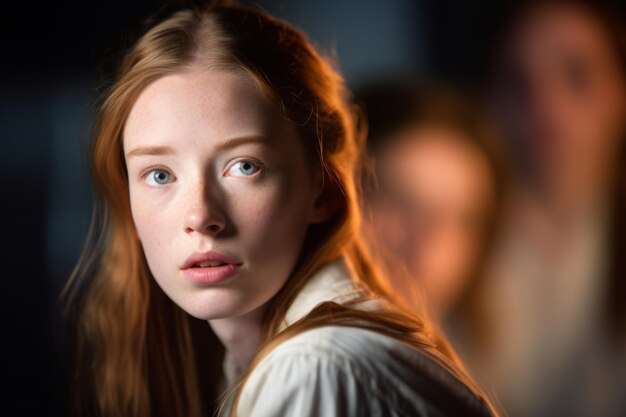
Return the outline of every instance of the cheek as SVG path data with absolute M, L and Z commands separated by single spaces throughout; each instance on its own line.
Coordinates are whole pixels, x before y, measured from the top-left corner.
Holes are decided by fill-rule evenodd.
M 626 126 L 625 120 L 626 108 L 626 100 L 621 89 L 611 89 L 607 86 L 605 93 L 601 97 L 591 114 L 595 116 L 595 120 L 594 130 L 597 134 L 597 139 L 600 144 L 606 143 L 611 140 L 620 141 Z
M 281 191 L 280 187 L 270 186 L 266 186 L 259 189 L 251 189 L 233 190 L 231 193 L 231 199 L 232 203 L 229 212 L 229 216 L 234 223 L 241 234 L 245 236 L 256 235 L 262 234 L 277 217 L 277 213 L 281 211 Z
M 134 199 L 131 192 L 131 213 L 139 239 L 143 242 L 150 240 L 150 237 L 158 234 L 158 230 L 160 226 L 158 221 L 153 217 L 150 209 L 147 205 L 143 203 L 143 199 L 135 197 Z
M 474 249 L 471 242 L 464 236 L 460 236 L 453 233 L 443 233 L 434 239 L 430 246 L 421 257 L 421 269 L 424 274 L 421 278 L 428 292 L 435 298 L 443 300 L 456 294 L 464 287 L 471 271 L 475 256 Z
M 149 264 L 156 267 L 167 260 L 166 254 L 171 253 L 170 248 L 166 247 L 169 242 L 174 242 L 175 232 L 175 221 L 177 220 L 180 225 L 180 219 L 173 218 L 172 213 L 181 213 L 172 209 L 171 204 L 158 204 L 152 201 L 150 197 L 139 192 L 135 193 L 131 192 L 131 211 L 137 234 L 140 241 Z
M 296 186 L 295 176 L 285 176 L 260 187 L 248 187 L 235 190 L 231 193 L 231 203 L 230 216 L 243 240 L 243 244 L 253 252 L 248 255 L 264 256 L 274 258 L 286 251 L 292 257 L 295 248 L 298 252 L 308 225 L 312 202 L 310 197 L 312 193 L 303 182 L 301 186 Z
M 421 253 L 418 257 L 421 262 L 421 267 L 427 271 L 427 275 L 431 275 L 435 277 L 439 280 L 445 280 L 454 279 L 455 277 L 464 275 L 469 271 L 472 256 L 469 239 L 460 232 L 454 229 L 454 226 L 448 225 L 439 225 L 436 229 L 432 231 L 428 239 L 421 243 Z
M 388 208 L 375 210 L 374 215 L 374 226 L 377 234 L 385 244 L 387 246 L 392 250 L 402 252 L 408 249 L 407 235 L 411 232 L 411 224 L 402 215 L 399 211 L 394 210 L 390 207 L 386 207 Z
M 565 107 L 565 120 L 563 124 L 571 140 L 569 144 L 572 153 L 581 152 L 593 152 L 597 148 L 603 148 L 618 133 L 623 121 L 624 110 L 620 90 L 617 81 L 597 77 L 594 86 L 583 96 L 577 96 L 571 97 L 563 103 Z

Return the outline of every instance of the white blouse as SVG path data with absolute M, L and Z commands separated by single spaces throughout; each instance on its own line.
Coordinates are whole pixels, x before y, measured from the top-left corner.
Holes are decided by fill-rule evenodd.
M 374 416 L 404 417 L 413 416 L 491 416 L 484 402 L 427 356 L 402 342 L 374 331 L 356 327 L 326 326 L 306 331 L 281 343 L 260 362 L 243 386 L 237 409 L 238 417 L 303 417 Z M 283 328 L 303 317 L 320 303 L 327 301 L 343 303 L 365 296 L 367 291 L 352 279 L 350 271 L 343 260 L 337 260 L 325 266 L 305 285 L 288 310 Z M 227 354 L 224 361 L 225 383 L 234 382 L 238 375 L 232 358 Z M 380 308 L 375 299 L 358 304 L 359 308 L 368 309 Z

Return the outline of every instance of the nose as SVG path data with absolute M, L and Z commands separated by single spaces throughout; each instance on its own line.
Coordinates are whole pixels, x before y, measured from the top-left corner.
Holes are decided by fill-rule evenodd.
M 197 233 L 202 234 L 206 234 L 214 236 L 223 231 L 225 227 L 225 218 L 218 206 L 208 194 L 204 185 L 198 185 L 192 192 L 192 198 L 185 214 L 184 225 L 185 233 L 190 234 Z

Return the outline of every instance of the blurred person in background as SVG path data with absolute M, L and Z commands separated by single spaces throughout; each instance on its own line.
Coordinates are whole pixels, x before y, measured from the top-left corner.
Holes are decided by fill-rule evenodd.
M 365 176 L 364 217 L 374 251 L 392 273 L 388 274 L 394 287 L 411 309 L 426 306 L 430 316 L 445 329 L 471 369 L 481 369 L 479 363 L 488 346 L 489 318 L 483 306 L 484 287 L 483 270 L 497 226 L 505 186 L 503 157 L 494 128 L 470 102 L 460 95 L 446 89 L 409 80 L 376 83 L 364 89 L 356 96 L 363 106 L 368 125 L 368 148 L 373 176 Z
M 492 361 L 492 375 L 502 400 L 512 416 L 626 416 L 626 363 L 624 349 L 626 314 L 625 186 L 626 182 L 624 150 L 626 127 L 626 48 L 625 25 L 604 4 L 578 1 L 539 1 L 525 4 L 512 13 L 500 32 L 490 75 L 490 97 L 495 114 L 517 158 L 514 190 L 508 203 L 504 232 L 490 270 L 496 344 Z

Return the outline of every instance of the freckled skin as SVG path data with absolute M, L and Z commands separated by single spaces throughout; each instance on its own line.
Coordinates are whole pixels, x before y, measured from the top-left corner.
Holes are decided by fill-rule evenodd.
M 134 104 L 124 129 L 124 148 L 127 158 L 132 215 L 152 274 L 162 289 L 176 304 L 195 317 L 208 320 L 240 316 L 260 308 L 270 300 L 285 283 L 296 262 L 309 224 L 316 221 L 315 201 L 320 192 L 320 181 L 307 162 L 299 134 L 260 89 L 257 83 L 244 73 L 196 70 L 166 76 L 155 81 L 145 89 Z M 189 281 L 179 269 L 193 252 L 215 250 L 242 262 L 242 266 L 234 276 L 219 284 L 200 284 Z M 166 145 L 173 151 L 165 155 L 127 156 L 133 149 Z M 143 175 L 150 169 L 164 170 L 170 174 L 169 182 L 161 186 Z M 241 161 L 251 161 L 260 168 L 253 175 L 246 175 L 240 170 Z M 255 138 L 224 148 L 233 138 Z

